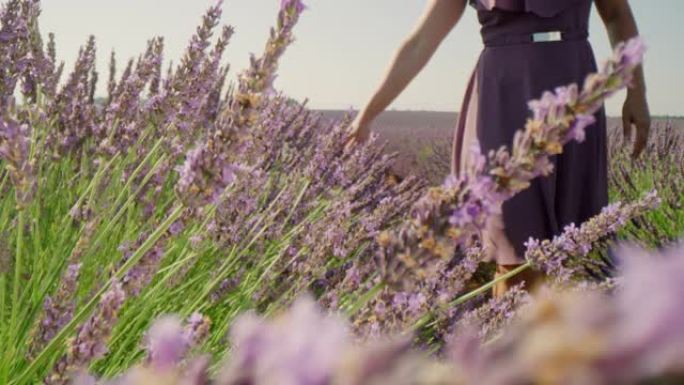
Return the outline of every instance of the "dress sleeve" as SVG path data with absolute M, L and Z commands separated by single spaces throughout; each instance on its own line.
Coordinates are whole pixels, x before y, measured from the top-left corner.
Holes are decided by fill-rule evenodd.
M 526 12 L 533 13 L 541 17 L 553 17 L 574 5 L 586 0 L 472 0 L 471 3 L 479 10 L 487 10 L 498 9 L 503 11 L 520 12 Z

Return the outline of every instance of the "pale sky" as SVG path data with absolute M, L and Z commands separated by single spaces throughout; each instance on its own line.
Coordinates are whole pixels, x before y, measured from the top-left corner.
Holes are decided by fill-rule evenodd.
M 378 84 L 393 53 L 419 17 L 427 0 L 304 0 L 308 7 L 295 31 L 297 39 L 282 60 L 276 87 L 297 99 L 309 98 L 311 108 L 336 109 L 360 108 Z M 120 70 L 129 57 L 136 56 L 144 50 L 147 38 L 164 35 L 166 42 L 166 58 L 177 61 L 206 8 L 214 2 L 210 0 L 42 0 L 41 30 L 56 33 L 58 54 L 70 66 L 80 47 L 91 33 L 96 36 L 98 47 L 98 67 L 102 79 L 106 79 L 109 54 L 112 49 L 116 50 Z M 651 111 L 658 115 L 684 115 L 684 49 L 683 40 L 684 0 L 630 0 L 640 28 L 649 48 L 645 65 Z M 401 109 L 455 111 L 459 108 L 467 80 L 482 47 L 475 12 L 470 8 L 426 67 L 390 108 Z M 236 33 L 227 51 L 226 60 L 231 63 L 233 76 L 247 65 L 249 52 L 261 52 L 270 26 L 274 24 L 280 0 L 225 0 L 223 22 L 235 26 Z M 594 9 L 590 33 L 596 56 L 600 61 L 611 53 L 605 31 Z M 624 95 L 617 95 L 608 104 L 608 114 L 618 115 Z

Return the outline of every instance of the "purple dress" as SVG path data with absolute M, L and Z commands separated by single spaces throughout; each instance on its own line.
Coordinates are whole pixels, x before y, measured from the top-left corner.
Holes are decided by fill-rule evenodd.
M 459 173 L 467 161 L 467 147 L 478 144 L 484 154 L 503 145 L 510 146 L 515 132 L 523 128 L 530 113 L 526 103 L 532 99 L 538 99 L 544 90 L 552 90 L 557 86 L 583 82 L 586 76 L 597 69 L 592 49 L 587 39 L 591 0 L 476 0 L 471 3 L 477 10 L 484 47 L 468 86 L 454 137 L 452 172 Z M 570 223 L 580 224 L 598 213 L 608 203 L 607 184 L 607 138 L 605 112 L 601 110 L 594 125 L 586 129 L 586 141 L 579 143 L 574 142 L 566 146 L 563 153 L 552 158 L 556 171 L 549 177 L 535 179 L 529 188 L 504 203 L 501 214 L 489 221 L 483 238 L 490 252 L 490 258 L 501 264 L 516 264 L 524 262 L 524 244 L 529 238 L 548 239 L 559 233 Z M 561 41 L 532 42 L 532 33 L 559 31 L 563 37 Z

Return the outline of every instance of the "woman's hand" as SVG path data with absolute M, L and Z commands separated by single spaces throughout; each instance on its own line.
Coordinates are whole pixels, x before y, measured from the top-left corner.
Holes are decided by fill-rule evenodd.
M 637 158 L 645 148 L 647 144 L 651 121 L 649 110 L 646 98 L 644 74 L 642 66 L 638 66 L 634 71 L 633 88 L 629 89 L 622 113 L 625 142 L 630 138 L 634 127 L 636 131 L 634 137 L 633 158 Z M 594 0 L 599 14 L 605 24 L 612 46 L 616 47 L 618 43 L 625 41 L 639 34 L 635 19 L 627 0 Z
M 414 29 L 405 39 L 391 61 L 383 80 L 350 128 L 350 134 L 347 143 L 347 148 L 366 141 L 370 135 L 369 123 L 378 115 L 400 94 L 428 62 L 438 47 L 463 14 L 467 5 L 465 0 L 429 0 L 421 17 Z
M 632 136 L 633 127 L 635 130 L 632 157 L 637 158 L 643 151 L 647 144 L 651 123 L 651 118 L 645 92 L 642 90 L 629 90 L 623 108 L 622 114 L 623 122 L 623 134 L 626 141 Z
M 349 151 L 355 146 L 363 143 L 367 141 L 370 136 L 370 132 L 369 123 L 365 121 L 362 117 L 360 113 L 351 124 L 348 131 L 345 149 Z

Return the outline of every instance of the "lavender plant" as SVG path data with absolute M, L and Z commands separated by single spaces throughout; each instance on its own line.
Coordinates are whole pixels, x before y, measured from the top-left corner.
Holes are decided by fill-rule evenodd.
M 648 189 L 657 189 L 663 201 L 658 210 L 634 220 L 621 235 L 625 238 L 653 247 L 662 247 L 678 240 L 684 231 L 682 224 L 682 206 L 681 195 L 684 171 L 684 161 L 682 149 L 684 139 L 675 119 L 668 119 L 655 126 L 647 147 L 642 156 L 635 160 L 629 157 L 623 145 L 624 138 L 620 130 L 613 130 L 611 136 L 610 157 L 612 166 L 610 170 L 611 196 L 632 199 L 642 191 Z
M 226 87 L 229 67 L 221 59 L 234 31 L 228 26 L 220 28 L 221 2 L 207 10 L 179 64 L 164 73 L 164 40 L 154 36 L 138 59 L 130 59 L 118 77 L 116 57 L 112 54 L 105 102 L 95 101 L 98 78 L 95 38 L 90 37 L 63 82 L 53 35 L 43 47 L 38 21 L 38 0 L 9 0 L 0 12 L 0 229 L 8 251 L 0 254 L 0 346 L 0 384 L 92 382 L 122 376 L 121 383 L 187 382 L 205 384 L 211 376 L 208 368 L 228 355 L 234 359 L 217 378 L 218 383 L 270 382 L 274 373 L 293 383 L 368 383 L 369 379 L 393 382 L 452 371 L 441 364 L 427 363 L 410 352 L 411 338 L 405 337 L 358 352 L 347 341 L 339 322 L 323 319 L 311 303 L 297 302 L 295 313 L 281 321 L 294 332 L 280 350 L 271 348 L 281 340 L 283 327 L 241 318 L 233 332 L 236 347 L 227 347 L 224 338 L 235 318 L 246 310 L 274 315 L 309 290 L 325 308 L 353 314 L 353 328 L 381 337 L 391 331 L 414 331 L 417 323 L 447 329 L 483 301 L 471 302 L 472 308 L 444 307 L 455 299 L 458 305 L 479 292 L 455 297 L 471 289 L 469 278 L 476 274 L 485 249 L 476 247 L 457 251 L 455 246 L 479 246 L 476 235 L 486 216 L 535 177 L 550 172 L 547 156 L 561 151 L 563 143 L 578 138 L 605 96 L 626 85 L 643 49 L 637 39 L 623 46 L 600 74 L 590 78 L 584 89 L 563 88 L 531 105 L 536 114 L 511 149 L 478 157 L 470 174 L 425 192 L 426 182 L 414 176 L 399 182 L 388 178 L 394 158 L 376 140 L 350 151 L 343 146 L 351 116 L 332 123 L 274 88 L 279 59 L 294 40 L 294 29 L 304 7 L 299 0 L 284 0 L 262 54 L 253 56 L 247 69 Z M 553 240 L 531 249 L 531 265 L 573 268 L 582 279 L 581 269 L 599 266 L 565 246 L 571 241 L 584 246 L 617 229 L 604 218 L 568 234 L 564 242 Z M 621 219 L 641 214 L 647 205 L 612 206 L 607 217 Z M 331 333 L 321 342 L 311 339 L 310 327 L 319 325 Z M 340 373 L 338 365 L 348 344 L 350 353 Z
M 57 84 L 61 71 L 56 64 L 55 40 L 52 36 L 42 56 L 52 64 L 34 72 L 36 98 L 27 94 L 19 103 L 10 89 L 2 112 L 0 228 L 5 232 L 12 253 L 0 276 L 0 340 L 11 349 L 4 351 L 0 374 L 1 383 L 49 382 L 62 383 L 88 369 L 110 377 L 144 357 L 139 342 L 146 327 L 162 312 L 175 312 L 187 317 L 200 311 L 220 326 L 210 329 L 197 323 L 195 332 L 206 349 L 223 353 L 225 328 L 239 312 L 253 308 L 274 311 L 357 255 L 372 257 L 375 249 L 365 230 L 384 228 L 397 220 L 424 185 L 415 179 L 399 185 L 384 182 L 393 157 L 383 155 L 381 146 L 366 146 L 353 153 L 344 153 L 344 122 L 327 122 L 301 104 L 272 90 L 277 62 L 293 39 L 293 29 L 303 8 L 300 2 L 284 2 L 262 57 L 254 57 L 249 69 L 224 91 L 227 69 L 221 58 L 233 30 L 225 26 L 214 43 L 211 39 L 220 21 L 221 5 L 209 8 L 181 63 L 162 77 L 163 39 L 154 37 L 138 60 L 131 60 L 118 78 L 114 59 L 110 69 L 107 100 L 100 106 L 93 97 L 97 81 L 94 38 L 90 38 L 63 84 Z M 38 2 L 18 1 L 3 9 L 3 28 L 26 24 L 36 36 Z M 317 241 L 331 223 L 348 230 Z M 23 52 L 25 40 L 13 39 L 17 52 Z M 112 289 L 124 294 L 114 307 Z M 265 138 L 280 137 L 284 146 Z M 210 193 L 197 195 L 203 185 Z M 32 12 L 16 11 L 31 6 Z M 26 65 L 38 66 L 36 59 Z
M 184 338 L 180 323 L 172 318 L 157 321 L 150 332 L 153 357 L 166 357 L 142 364 L 110 382 L 83 376 L 77 384 L 111 384 L 137 385 L 158 383 L 229 384 L 271 384 L 275 382 L 287 384 L 445 384 L 449 385 L 543 383 L 602 384 L 633 384 L 655 381 L 677 383 L 683 376 L 681 349 L 684 343 L 680 325 L 682 315 L 681 275 L 684 268 L 684 251 L 680 246 L 656 255 L 641 249 L 622 247 L 618 253 L 623 264 L 621 288 L 611 294 L 594 290 L 550 292 L 534 298 L 527 297 L 525 311 L 493 338 L 482 339 L 483 335 L 471 327 L 476 319 L 493 325 L 502 320 L 492 320 L 487 314 L 498 316 L 511 309 L 510 304 L 525 296 L 524 292 L 515 291 L 464 320 L 464 324 L 453 337 L 448 353 L 440 357 L 430 357 L 411 348 L 406 339 L 388 336 L 381 342 L 354 343 L 349 333 L 350 326 L 340 315 L 323 313 L 309 297 L 299 298 L 290 310 L 272 319 L 266 319 L 250 314 L 242 315 L 231 328 L 232 354 L 213 376 L 207 368 L 205 357 L 185 357 Z M 652 291 L 642 290 L 646 284 Z M 173 365 L 158 365 L 172 361 Z

